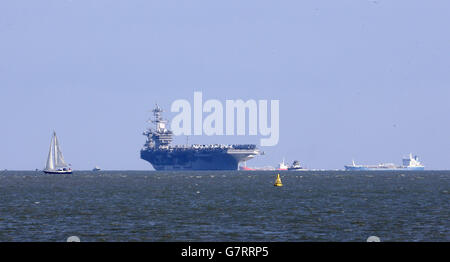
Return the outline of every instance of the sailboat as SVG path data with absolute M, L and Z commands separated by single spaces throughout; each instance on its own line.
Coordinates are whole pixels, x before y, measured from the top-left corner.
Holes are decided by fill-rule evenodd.
M 72 173 L 72 169 L 66 163 L 63 156 L 59 146 L 59 143 L 56 134 L 56 132 L 53 132 L 53 138 L 52 136 L 49 152 L 46 166 L 44 170 L 42 170 L 46 173 L 51 174 L 70 174 Z

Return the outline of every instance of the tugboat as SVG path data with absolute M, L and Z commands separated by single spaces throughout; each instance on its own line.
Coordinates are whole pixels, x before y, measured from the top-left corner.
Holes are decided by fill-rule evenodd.
M 244 171 L 255 171 L 256 169 L 248 167 L 247 168 L 246 161 L 244 161 L 244 165 L 243 166 L 239 166 L 239 170 Z
M 96 166 L 91 170 L 95 172 L 97 171 L 100 171 L 101 169 L 97 166 Z
M 52 137 L 46 166 L 44 170 L 43 171 L 44 173 L 53 174 L 71 174 L 72 170 L 69 165 L 65 162 L 62 152 L 60 149 L 59 143 L 56 134 L 56 132 L 53 132 L 53 137 Z
M 288 168 L 289 171 L 296 171 L 303 170 L 305 169 L 301 166 L 299 161 L 296 160 L 292 162 L 294 163 L 289 167 Z
M 284 157 L 283 160 L 281 163 L 279 163 L 277 170 L 288 170 L 288 167 L 285 163 Z

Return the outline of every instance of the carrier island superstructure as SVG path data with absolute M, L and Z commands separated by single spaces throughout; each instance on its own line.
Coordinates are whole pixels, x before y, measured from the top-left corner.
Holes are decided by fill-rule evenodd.
M 149 128 L 142 134 L 148 138 L 140 153 L 142 159 L 150 162 L 155 170 L 238 170 L 239 163 L 253 158 L 260 153 L 255 144 L 224 145 L 222 144 L 206 145 L 200 145 L 196 144 L 190 145 L 180 145 L 170 146 L 173 139 L 173 132 L 168 129 L 167 121 L 162 118 L 162 114 L 163 110 L 157 105 L 153 110 L 153 119 L 150 121 L 156 126 L 153 128 Z

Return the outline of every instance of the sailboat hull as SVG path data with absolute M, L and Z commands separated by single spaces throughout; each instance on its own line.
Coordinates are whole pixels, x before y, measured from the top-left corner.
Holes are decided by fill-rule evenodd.
M 43 172 L 47 174 L 72 174 L 72 173 L 71 169 L 70 171 L 59 171 L 55 170 L 55 171 L 44 170 Z

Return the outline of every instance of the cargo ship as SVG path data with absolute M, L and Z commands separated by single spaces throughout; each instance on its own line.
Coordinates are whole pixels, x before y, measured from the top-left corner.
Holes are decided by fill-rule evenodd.
M 410 155 L 404 158 L 403 157 L 403 162 L 401 166 L 398 166 L 394 164 L 388 163 L 376 165 L 358 165 L 353 161 L 352 160 L 352 165 L 345 165 L 345 170 L 350 171 L 394 171 L 398 170 L 405 171 L 417 171 L 424 170 L 425 168 L 419 161 L 417 156 L 412 157 L 412 154 L 408 154 Z
M 173 139 L 173 132 L 168 128 L 167 121 L 162 118 L 162 114 L 163 110 L 158 105 L 152 110 L 154 118 L 150 121 L 155 124 L 154 128 L 149 128 L 142 134 L 148 138 L 140 152 L 141 159 L 148 161 L 152 165 L 155 170 L 238 170 L 239 163 L 245 161 L 249 160 L 260 154 L 259 149 L 253 144 L 223 145 L 224 144 L 204 145 L 195 144 L 193 145 L 180 145 L 170 146 Z

